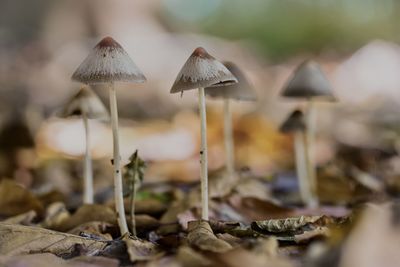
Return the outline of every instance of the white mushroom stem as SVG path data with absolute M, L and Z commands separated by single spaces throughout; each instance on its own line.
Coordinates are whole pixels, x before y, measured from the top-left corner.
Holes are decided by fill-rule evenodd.
M 109 89 L 111 121 L 112 130 L 113 136 L 113 160 L 114 182 L 114 193 L 116 209 L 117 214 L 118 218 L 118 223 L 120 230 L 121 236 L 129 232 L 126 220 L 125 214 L 122 183 L 122 177 L 120 163 L 119 135 L 118 126 L 118 114 L 117 105 L 116 92 L 113 83 L 111 83 Z
M 93 179 L 93 175 L 91 158 L 90 151 L 90 135 L 88 122 L 88 118 L 86 113 L 83 113 L 82 115 L 85 131 L 86 151 L 85 149 L 84 171 L 84 188 L 83 203 L 86 204 L 93 204 L 94 200 Z
M 301 199 L 303 203 L 310 207 L 315 206 L 315 202 L 310 186 L 308 178 L 307 163 L 308 163 L 307 156 L 305 146 L 305 134 L 301 131 L 296 131 L 294 134 L 294 148 L 295 152 L 296 170 L 298 178 L 300 193 Z
M 308 170 L 310 187 L 313 195 L 318 203 L 317 194 L 317 181 L 315 161 L 315 141 L 316 119 L 316 115 L 315 102 L 309 98 L 307 111 L 306 116 L 306 146 L 308 158 Z
M 201 195 L 202 215 L 201 217 L 204 221 L 209 219 L 208 204 L 208 170 L 207 147 L 207 131 L 206 112 L 205 95 L 204 88 L 199 88 L 199 109 L 201 124 L 201 139 L 200 158 L 201 170 L 200 168 L 201 188 Z
M 232 122 L 232 114 L 230 108 L 230 100 L 228 99 L 224 99 L 224 137 L 225 145 L 226 165 L 226 169 L 229 179 L 232 179 L 234 176 L 234 143 L 233 137 Z

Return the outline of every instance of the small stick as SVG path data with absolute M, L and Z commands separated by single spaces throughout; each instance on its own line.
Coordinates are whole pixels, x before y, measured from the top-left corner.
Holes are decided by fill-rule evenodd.
M 133 236 L 137 236 L 136 226 L 135 213 L 136 189 L 137 191 L 136 183 L 139 182 L 138 171 L 139 173 L 139 159 L 137 156 L 135 159 L 134 166 L 133 181 L 131 184 L 130 204 L 130 217 L 132 226 L 132 230 Z
M 94 200 L 93 179 L 93 175 L 91 158 L 90 149 L 90 135 L 87 114 L 83 112 L 82 116 L 85 130 L 86 149 L 85 151 L 84 172 L 84 190 L 83 203 L 86 204 L 93 204 Z
M 205 95 L 204 88 L 199 88 L 199 110 L 201 122 L 201 139 L 200 158 L 201 170 L 200 168 L 201 188 L 201 196 L 202 214 L 201 218 L 208 221 L 209 217 L 208 206 L 208 170 L 207 147 L 207 129 L 206 114 Z
M 235 169 L 234 164 L 234 142 L 233 138 L 232 121 L 232 114 L 230 108 L 230 100 L 226 98 L 225 100 L 224 98 L 224 136 L 225 144 L 226 166 L 226 170 L 229 178 L 232 179 L 234 176 Z
M 110 83 L 109 89 L 110 101 L 111 124 L 112 128 L 113 136 L 113 158 L 114 180 L 114 193 L 117 216 L 118 216 L 118 224 L 120 229 L 121 235 L 123 235 L 129 232 L 126 220 L 125 214 L 123 194 L 122 187 L 122 177 L 120 163 L 119 139 L 118 124 L 118 112 L 117 107 L 116 92 L 113 83 Z

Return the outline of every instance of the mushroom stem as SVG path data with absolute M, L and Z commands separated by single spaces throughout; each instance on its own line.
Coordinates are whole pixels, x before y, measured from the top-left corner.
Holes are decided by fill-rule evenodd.
M 86 113 L 83 113 L 82 115 L 85 131 L 86 151 L 85 149 L 84 171 L 84 190 L 83 203 L 86 204 L 93 204 L 94 200 L 93 179 L 93 175 L 91 158 L 90 151 L 90 135 L 88 122 L 88 118 Z
M 225 144 L 226 166 L 226 170 L 229 178 L 232 179 L 234 175 L 234 143 L 233 139 L 232 120 L 232 114 L 230 108 L 230 101 L 227 97 L 225 100 L 224 98 L 224 138 Z
M 308 105 L 306 116 L 306 145 L 308 161 L 308 168 L 307 166 L 309 177 L 309 181 L 310 189 L 315 199 L 317 205 L 318 205 L 317 192 L 317 181 L 316 172 L 314 146 L 315 142 L 316 114 L 315 104 L 313 100 L 309 98 Z
M 201 188 L 201 194 L 202 216 L 202 220 L 209 220 L 208 207 L 208 170 L 207 147 L 207 131 L 206 114 L 205 95 L 204 88 L 199 88 L 199 109 L 201 124 L 201 139 L 200 158 L 201 170 L 200 168 Z
M 294 134 L 294 148 L 295 152 L 296 170 L 298 178 L 300 194 L 302 202 L 309 207 L 313 207 L 315 205 L 315 201 L 312 193 L 308 179 L 307 162 L 308 164 L 307 156 L 305 146 L 305 137 L 303 131 L 296 131 Z
M 120 230 L 121 236 L 129 232 L 127 224 L 125 215 L 123 194 L 122 187 L 122 177 L 120 163 L 119 139 L 118 124 L 118 114 L 117 105 L 116 92 L 113 83 L 110 83 L 109 89 L 111 121 L 112 130 L 113 136 L 113 159 L 114 181 L 114 193 L 116 209 L 117 214 L 118 218 L 118 223 Z
M 137 189 L 136 184 L 137 183 L 139 179 L 137 179 L 139 166 L 138 165 L 139 161 L 137 157 L 135 161 L 135 162 L 133 182 L 132 185 L 132 191 L 130 197 L 130 217 L 132 228 L 132 232 L 135 237 L 137 236 L 136 226 L 135 211 L 135 205 Z

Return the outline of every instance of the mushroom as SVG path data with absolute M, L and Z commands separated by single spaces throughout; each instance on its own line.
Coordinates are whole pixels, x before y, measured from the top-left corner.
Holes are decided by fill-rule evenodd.
M 226 171 L 229 178 L 234 177 L 235 170 L 234 163 L 234 145 L 232 125 L 232 114 L 230 109 L 230 105 L 231 99 L 236 100 L 253 101 L 257 101 L 257 97 L 252 86 L 248 81 L 244 74 L 237 65 L 231 62 L 223 62 L 224 66 L 238 79 L 238 83 L 216 88 L 210 87 L 205 88 L 205 94 L 217 98 L 222 98 L 224 101 L 224 136 L 225 144 L 226 166 Z
M 200 160 L 201 167 L 200 171 L 201 185 L 201 190 L 202 220 L 208 220 L 208 177 L 207 168 L 208 164 L 207 159 L 207 144 L 206 121 L 206 116 L 205 93 L 204 87 L 213 87 L 231 85 L 229 84 L 237 83 L 237 79 L 233 75 L 225 66 L 213 57 L 202 47 L 197 47 L 183 66 L 176 79 L 169 93 L 176 93 L 181 92 L 181 95 L 186 90 L 198 89 L 199 97 L 199 108 L 201 123 L 201 137 Z
M 114 82 L 129 82 L 140 83 L 145 82 L 146 79 L 142 73 L 119 43 L 110 37 L 106 37 L 100 41 L 72 75 L 72 79 L 83 83 L 92 84 L 98 84 L 100 83 L 107 84 L 109 88 L 110 103 L 111 119 L 111 123 L 113 135 L 113 158 L 114 180 L 114 189 L 116 210 L 118 215 L 118 219 L 121 235 L 129 232 L 125 216 L 122 187 L 122 177 L 121 170 L 118 127 L 118 115 L 116 93 L 114 86 Z
M 294 148 L 295 154 L 296 170 L 298 178 L 301 200 L 309 207 L 315 207 L 316 203 L 315 197 L 315 193 L 310 185 L 307 173 L 308 158 L 307 153 L 307 147 L 305 144 L 305 137 L 304 133 L 306 129 L 303 112 L 297 109 L 293 111 L 283 123 L 280 128 L 281 133 L 293 133 L 294 137 Z
M 306 124 L 306 148 L 308 151 L 308 164 L 307 168 L 310 182 L 314 192 L 316 192 L 317 185 L 316 176 L 316 171 L 313 147 L 314 147 L 316 116 L 315 103 L 316 99 L 335 100 L 335 97 L 333 96 L 331 86 L 318 63 L 308 60 L 299 65 L 299 66 L 294 72 L 291 78 L 290 78 L 281 95 L 285 97 L 301 99 L 305 99 L 307 101 Z
M 104 120 L 108 119 L 108 113 L 105 107 L 99 98 L 89 87 L 86 86 L 81 88 L 79 92 L 75 95 L 66 103 L 61 115 L 61 116 L 66 118 L 68 117 L 77 116 L 81 116 L 84 124 L 85 132 L 86 147 L 84 165 L 84 186 L 83 203 L 88 204 L 93 204 L 94 200 L 93 179 L 93 174 L 91 161 L 90 148 L 90 134 L 89 130 L 88 119 L 97 119 Z

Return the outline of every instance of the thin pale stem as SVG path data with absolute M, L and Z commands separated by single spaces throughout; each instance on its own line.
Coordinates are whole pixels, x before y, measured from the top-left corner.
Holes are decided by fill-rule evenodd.
M 297 130 L 294 134 L 294 145 L 296 165 L 296 169 L 298 178 L 300 193 L 301 198 L 303 203 L 310 207 L 314 206 L 315 201 L 311 190 L 308 178 L 307 163 L 308 163 L 307 158 L 305 146 L 305 140 L 303 132 Z
M 234 142 L 233 138 L 232 121 L 232 114 L 230 108 L 230 100 L 228 99 L 224 99 L 224 138 L 225 144 L 226 166 L 226 170 L 229 177 L 231 180 L 234 176 L 235 169 L 234 164 Z
M 204 88 L 199 88 L 199 108 L 201 123 L 201 139 L 200 158 L 201 170 L 200 168 L 201 188 L 201 193 L 202 215 L 202 220 L 209 220 L 208 203 L 208 170 L 207 147 L 207 131 L 206 112 L 205 97 Z
M 114 87 L 111 82 L 109 90 L 110 98 L 110 103 L 111 123 L 113 135 L 113 159 L 114 181 L 114 193 L 116 209 L 117 214 L 118 218 L 118 222 L 121 234 L 123 235 L 129 232 L 126 220 L 125 214 L 123 194 L 122 181 L 122 177 L 120 163 L 119 135 L 118 128 L 118 114 L 117 105 L 116 92 Z
M 94 200 L 93 179 L 93 175 L 91 158 L 90 149 L 90 135 L 87 115 L 84 112 L 82 115 L 85 131 L 85 137 L 86 145 L 84 165 L 84 190 L 83 203 L 86 204 L 93 204 Z
M 315 142 L 316 120 L 316 110 L 314 104 L 315 104 L 311 98 L 308 102 L 308 107 L 306 115 L 306 146 L 308 162 L 307 169 L 308 171 L 310 188 L 315 200 L 318 204 L 317 193 L 317 178 L 315 162 Z
M 135 211 L 136 192 L 138 187 L 135 183 L 139 182 L 138 174 L 139 168 L 138 164 L 139 162 L 138 158 L 136 158 L 135 163 L 134 173 L 132 187 L 130 202 L 130 216 L 132 227 L 132 232 L 135 237 L 137 236 L 136 226 Z

